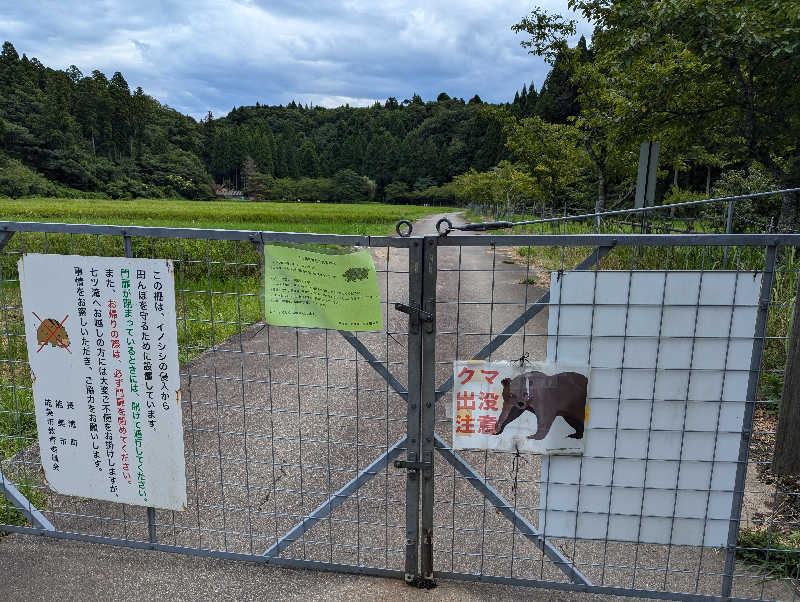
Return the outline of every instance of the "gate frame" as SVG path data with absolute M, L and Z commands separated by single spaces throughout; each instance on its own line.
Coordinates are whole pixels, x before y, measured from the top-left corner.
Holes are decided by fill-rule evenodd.
M 596 585 L 592 583 L 566 557 L 562 562 L 553 557 L 552 551 L 561 554 L 526 520 L 518 515 L 493 488 L 440 437 L 435 435 L 437 450 L 507 518 L 527 537 L 535 542 L 573 582 L 566 583 L 532 579 L 439 571 L 438 576 L 450 579 L 486 582 L 570 591 L 576 591 L 672 600 L 740 600 L 731 596 L 735 567 L 737 545 L 755 407 L 775 271 L 779 247 L 800 247 L 800 235 L 796 234 L 654 234 L 518 235 L 450 236 L 446 233 L 438 237 L 427 237 L 435 240 L 430 244 L 441 246 L 535 247 L 540 246 L 592 246 L 596 249 L 571 271 L 590 269 L 615 246 L 724 247 L 725 255 L 729 246 L 765 248 L 761 289 L 755 326 L 742 429 L 726 550 L 725 564 L 719 596 Z M 472 359 L 485 359 L 549 303 L 549 290 L 530 306 L 501 333 L 492 338 Z M 451 374 L 431 395 L 436 401 L 453 388 L 453 378 Z M 432 567 L 422 567 L 423 575 L 429 570 L 433 573 Z M 435 353 L 429 361 L 435 363 Z
M 420 425 L 419 402 L 421 372 L 422 368 L 420 318 L 418 312 L 409 312 L 409 381 L 415 385 L 407 388 L 349 331 L 337 331 L 405 401 L 417 399 L 416 403 L 409 403 L 408 420 L 409 434 L 416 429 L 416 444 L 410 443 L 408 435 L 402 437 L 312 512 L 301 520 L 260 555 L 158 543 L 154 508 L 147 508 L 148 541 L 103 536 L 57 530 L 43 514 L 0 471 L 0 493 L 6 494 L 13 505 L 27 517 L 32 526 L 0 525 L 2 531 L 134 548 L 180 553 L 188 555 L 260 562 L 280 566 L 405 579 L 410 584 L 418 581 L 418 540 L 419 480 L 415 477 L 416 467 L 409 468 L 406 491 L 407 534 L 405 570 L 279 557 L 280 553 L 378 474 L 382 474 L 390 462 L 405 450 L 413 455 L 418 452 L 418 434 Z M 422 281 L 422 242 L 421 238 L 236 230 L 30 222 L 0 221 L 0 252 L 10 242 L 15 233 L 69 234 L 120 237 L 122 244 L 122 257 L 133 257 L 132 238 L 154 239 L 159 238 L 249 242 L 262 251 L 265 243 L 316 244 L 361 247 L 409 248 L 409 303 L 417 309 L 421 303 Z
M 800 234 L 727 234 L 515 235 L 396 237 L 313 234 L 233 230 L 23 222 L 0 222 L 0 251 L 17 232 L 60 233 L 122 237 L 124 256 L 132 256 L 131 237 L 247 241 L 262 249 L 265 243 L 311 243 L 353 246 L 408 248 L 409 305 L 395 308 L 409 314 L 408 345 L 408 387 L 404 387 L 352 332 L 338 331 L 396 393 L 408 402 L 408 432 L 337 492 L 260 555 L 161 544 L 157 542 L 153 510 L 148 509 L 149 542 L 58 531 L 0 472 L 0 488 L 31 521 L 32 527 L 3 526 L 4 531 L 204 556 L 262 562 L 283 566 L 404 578 L 409 584 L 432 585 L 436 575 L 446 578 L 567 590 L 678 600 L 721 600 L 730 598 L 735 566 L 737 542 L 753 419 L 777 255 L 779 247 L 800 247 Z M 594 251 L 572 270 L 590 269 L 616 246 L 715 247 L 739 246 L 764 247 L 766 251 L 745 408 L 721 595 L 716 596 L 594 585 L 445 442 L 435 432 L 435 403 L 453 387 L 452 375 L 437 388 L 435 382 L 437 246 L 567 246 L 594 247 Z M 535 543 L 569 578 L 571 583 L 434 571 L 433 563 L 434 450 L 438 452 L 492 503 L 524 536 Z M 381 474 L 393 459 L 397 468 L 406 468 L 406 558 L 404 571 L 279 557 L 281 552 L 377 474 Z M 485 359 L 550 303 L 546 292 L 472 358 Z M 394 460 L 406 449 L 406 461 Z

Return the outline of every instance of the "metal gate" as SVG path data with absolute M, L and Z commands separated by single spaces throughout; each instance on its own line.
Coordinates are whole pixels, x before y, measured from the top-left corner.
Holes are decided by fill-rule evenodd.
M 793 530 L 796 483 L 770 477 L 772 423 L 762 418 L 780 375 L 786 323 L 779 320 L 794 302 L 797 235 L 643 235 L 378 237 L 0 222 L 0 301 L 3 313 L 3 356 L 0 360 L 2 486 L 6 499 L 0 515 L 1 530 L 291 566 L 399 577 L 422 586 L 446 578 L 666 599 L 761 599 L 793 595 L 798 553 L 773 542 Z M 548 337 L 547 315 L 562 302 L 549 296 L 550 275 L 604 271 L 760 272 L 762 284 L 744 402 L 743 426 L 729 516 L 728 546 L 716 548 L 591 538 L 545 536 L 539 528 L 542 490 L 566 482 L 544 471 L 541 457 L 453 450 L 446 412 L 454 359 L 545 359 Z M 24 252 L 172 258 L 175 264 L 189 507 L 185 512 L 171 512 L 59 496 L 50 492 L 40 476 L 15 263 Z M 266 326 L 261 320 L 262 249 L 265 243 L 369 247 L 379 276 L 386 331 L 378 334 Z M 793 570 L 776 578 L 736 557 L 793 560 Z M 761 543 L 739 539 L 747 529 L 768 535 Z M 714 511 L 708 482 L 705 518 Z M 579 495 L 588 487 L 579 479 L 573 483 Z M 698 342 L 697 321 L 688 341 Z M 624 457 L 613 455 L 611 465 L 623 464 Z
M 2 356 L 0 360 L 0 493 L 0 526 L 5 531 L 284 565 L 416 579 L 417 573 L 418 481 L 390 463 L 402 455 L 415 462 L 420 425 L 421 332 L 419 314 L 395 311 L 394 303 L 417 307 L 421 304 L 422 241 L 403 238 L 7 222 L 0 224 L 0 304 L 2 308 Z M 188 503 L 183 513 L 57 495 L 48 489 L 41 473 L 16 263 L 23 253 L 43 253 L 169 258 L 174 260 Z M 378 334 L 267 326 L 263 322 L 263 247 L 266 243 L 371 249 L 378 276 L 386 329 Z

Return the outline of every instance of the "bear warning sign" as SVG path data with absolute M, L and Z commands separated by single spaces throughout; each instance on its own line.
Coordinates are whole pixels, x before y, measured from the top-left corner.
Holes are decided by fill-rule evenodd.
M 29 363 L 33 379 L 33 393 L 41 459 L 48 485 L 57 493 L 182 511 L 186 503 L 184 452 L 177 344 L 173 269 L 171 260 L 25 254 L 18 262 Z
M 584 449 L 583 437 L 587 416 L 588 366 L 569 366 L 561 364 L 541 362 L 479 361 L 455 361 L 454 366 L 453 415 L 453 440 L 455 449 L 486 449 L 502 451 L 554 454 L 581 454 Z

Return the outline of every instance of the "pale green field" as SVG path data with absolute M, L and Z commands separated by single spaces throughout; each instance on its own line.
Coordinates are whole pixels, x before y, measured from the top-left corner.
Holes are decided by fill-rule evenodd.
M 445 212 L 448 208 L 405 205 L 389 205 L 374 203 L 350 204 L 255 202 L 243 201 L 194 201 L 157 199 L 109 200 L 41 198 L 0 199 L 0 220 L 158 226 L 259 230 L 370 235 L 385 235 L 393 233 L 396 222 L 401 219 L 413 220 L 431 214 Z

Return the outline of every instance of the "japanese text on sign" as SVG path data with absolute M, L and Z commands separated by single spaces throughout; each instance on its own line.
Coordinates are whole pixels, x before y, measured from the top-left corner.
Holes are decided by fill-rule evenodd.
M 502 361 L 455 361 L 454 366 L 453 412 L 453 440 L 455 449 L 489 449 L 499 451 L 577 454 L 583 451 L 583 434 L 587 415 L 586 408 L 588 367 L 565 366 L 541 362 L 525 363 Z
M 328 254 L 277 246 L 265 246 L 265 307 L 266 321 L 271 325 L 319 328 L 356 331 L 376 331 L 384 329 L 375 268 L 369 251 L 364 250 L 342 255 Z
M 182 511 L 186 503 L 184 456 L 172 262 L 168 260 L 26 254 L 19 261 L 22 298 L 42 463 L 49 486 L 58 493 Z

